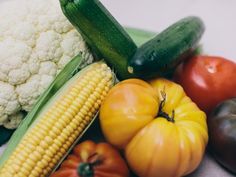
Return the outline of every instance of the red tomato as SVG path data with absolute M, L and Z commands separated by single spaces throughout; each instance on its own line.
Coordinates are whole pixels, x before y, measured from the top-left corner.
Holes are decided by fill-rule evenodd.
M 176 71 L 174 80 L 182 85 L 187 94 L 201 109 L 207 113 L 210 113 L 213 108 L 218 104 L 223 101 L 230 98 L 236 97 L 236 63 L 232 61 L 225 59 L 221 57 L 207 56 L 195 56 L 179 66 Z
M 51 177 L 129 177 L 129 171 L 126 163 L 120 155 L 118 151 L 112 147 L 109 143 L 99 143 L 97 144 L 92 141 L 88 140 L 81 143 L 74 148 L 73 153 L 68 156 L 66 160 L 62 163 L 60 169 L 51 175 Z

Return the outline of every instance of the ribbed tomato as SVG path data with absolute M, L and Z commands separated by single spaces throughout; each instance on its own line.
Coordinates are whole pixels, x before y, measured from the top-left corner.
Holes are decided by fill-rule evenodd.
M 208 139 L 208 137 L 205 113 L 200 110 L 183 91 L 182 87 L 170 81 L 163 79 L 159 79 L 151 81 L 151 85 L 141 80 L 135 79 L 130 79 L 120 83 L 111 89 L 101 107 L 100 112 L 100 121 L 103 132 L 108 141 L 114 145 L 125 150 L 125 156 L 131 169 L 140 177 L 177 177 L 189 174 L 197 168 L 203 156 Z
M 113 147 L 107 143 L 101 143 L 97 144 L 88 140 L 80 144 L 75 147 L 73 152 L 62 164 L 58 171 L 51 175 L 51 177 L 129 177 L 129 171 L 127 166 L 125 162 L 121 157 L 118 151 Z

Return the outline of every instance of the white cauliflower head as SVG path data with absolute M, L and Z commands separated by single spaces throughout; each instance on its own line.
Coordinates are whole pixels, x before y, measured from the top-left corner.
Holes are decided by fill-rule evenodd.
M 0 91 L 0 125 L 3 125 L 8 128 L 16 128 L 23 117 L 22 111 L 30 111 L 38 98 L 49 85 L 62 68 L 76 55 L 80 53 L 89 60 L 92 60 L 92 55 L 90 54 L 86 45 L 79 33 L 75 30 L 63 14 L 60 7 L 59 0 L 21 0 L 19 5 L 19 0 L 9 0 L 2 3 L 0 7 Z

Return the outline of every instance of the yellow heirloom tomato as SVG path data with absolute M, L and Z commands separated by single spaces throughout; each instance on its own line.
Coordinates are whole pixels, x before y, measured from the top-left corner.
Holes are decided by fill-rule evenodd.
M 184 92 L 181 86 L 165 79 L 158 79 L 150 81 L 150 84 L 138 79 L 132 79 L 121 82 L 112 88 L 102 105 L 100 111 L 100 119 L 102 130 L 107 140 L 113 145 L 125 150 L 125 156 L 130 167 L 139 177 L 177 177 L 187 175 L 196 169 L 200 163 L 202 159 L 208 139 L 206 120 L 206 115 L 191 100 Z

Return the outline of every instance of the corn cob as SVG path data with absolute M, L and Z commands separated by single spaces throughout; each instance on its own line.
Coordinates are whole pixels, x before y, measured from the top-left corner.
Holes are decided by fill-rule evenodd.
M 56 93 L 39 114 L 34 122 L 30 127 L 17 146 L 3 165 L 0 170 L 0 177 L 34 177 L 47 176 L 57 164 L 77 138 L 83 131 L 93 118 L 98 110 L 104 98 L 113 84 L 114 80 L 113 75 L 109 67 L 101 61 L 88 66 L 77 74 Z
M 12 147 L 16 146 L 19 142 L 20 138 L 27 130 L 30 125 L 35 119 L 42 108 L 55 93 L 71 78 L 78 72 L 83 68 L 93 62 L 87 55 L 89 54 L 87 53 L 80 53 L 72 59 L 71 60 L 61 71 L 50 85 L 43 93 L 39 98 L 35 104 L 33 108 L 21 122 L 22 122 L 20 126 L 14 132 L 11 139 L 9 140 L 8 144 L 11 144 Z M 1 156 L 0 161 L 0 168 L 2 165 L 3 161 L 5 161 L 4 156 Z M 9 154 L 11 150 L 11 148 L 7 148 L 9 149 L 6 149 L 4 154 Z M 0 138 L 1 136 L 1 131 L 0 133 Z M 1 141 L 3 141 L 3 139 L 0 140 Z

